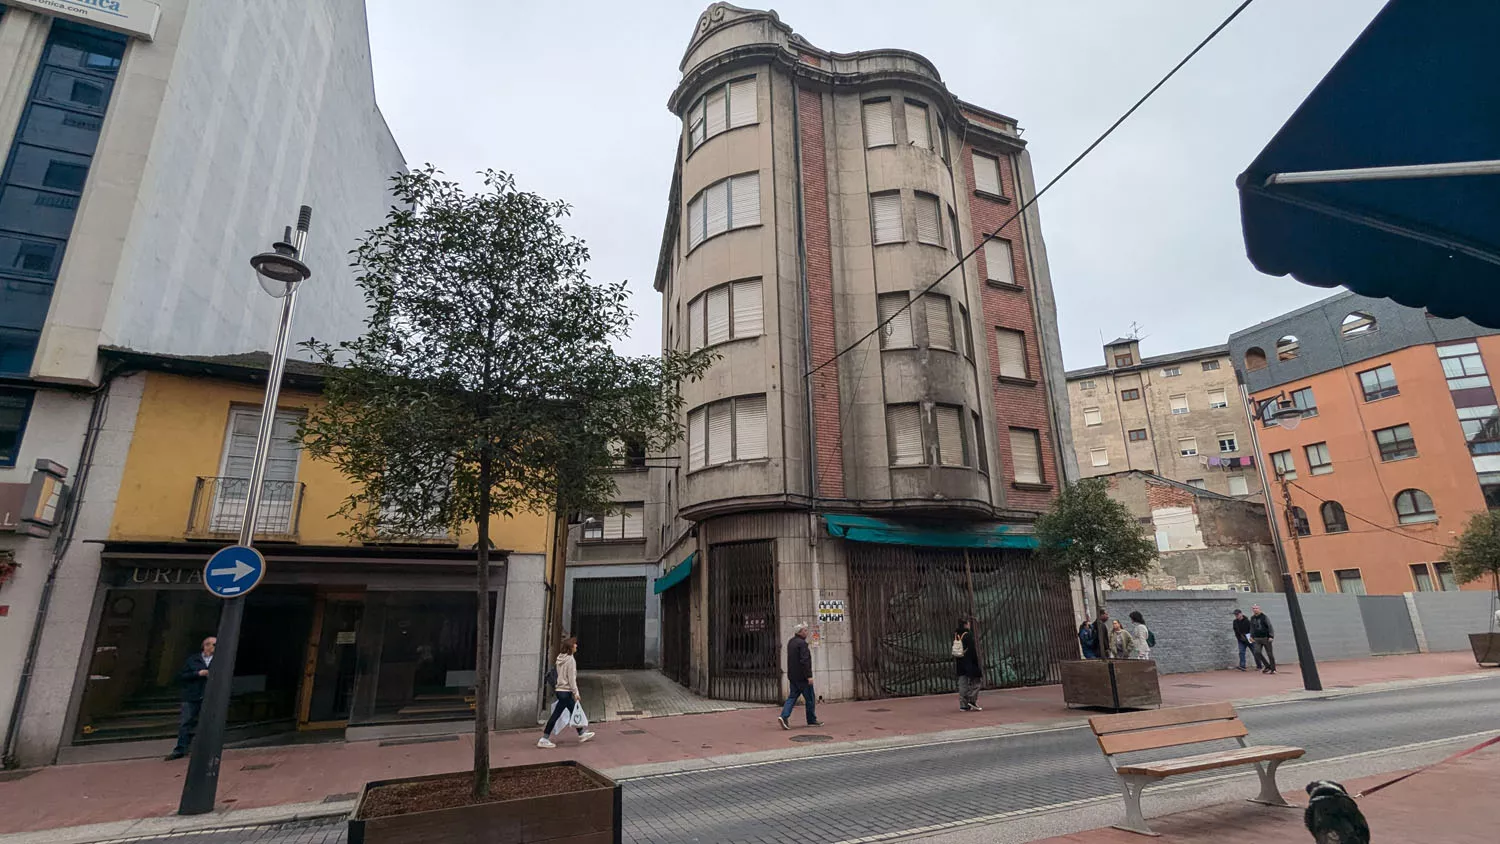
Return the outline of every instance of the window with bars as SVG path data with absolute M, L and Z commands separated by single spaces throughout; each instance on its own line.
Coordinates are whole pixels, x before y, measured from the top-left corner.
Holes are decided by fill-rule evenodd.
M 873 242 L 877 244 L 895 243 L 904 241 L 904 235 L 900 192 L 893 191 L 871 195 L 872 212 Z
M 582 539 L 586 541 L 627 541 L 644 539 L 645 535 L 644 519 L 645 509 L 644 502 L 620 503 L 611 512 L 590 514 L 584 518 L 582 529 Z
M 1364 396 L 1366 402 L 1394 396 L 1399 394 L 1399 389 L 1394 372 L 1393 367 L 1389 365 L 1385 365 L 1358 373 Z
M 690 301 L 688 309 L 690 351 L 696 350 L 732 340 L 758 336 L 763 333 L 763 316 L 762 283 L 760 279 L 750 279 L 717 286 Z
M 916 404 L 889 405 L 886 410 L 886 416 L 891 466 L 913 466 L 926 464 L 920 406 Z
M 1469 342 L 1446 346 L 1438 346 L 1437 351 L 1450 390 L 1481 388 L 1491 386 L 1477 342 Z
M 1294 458 L 1290 450 L 1277 451 L 1270 455 L 1275 474 L 1289 480 L 1295 480 L 1298 476 Z
M 1418 453 L 1410 426 L 1407 423 L 1378 430 L 1373 432 L 1379 451 L 1382 462 L 1388 462 L 1417 457 Z
M 892 104 L 890 99 L 868 100 L 863 103 L 864 130 L 866 145 L 871 148 L 896 144 L 892 116 Z
M 994 238 L 985 242 L 983 247 L 986 277 L 988 281 L 1004 285 L 1016 285 L 1015 279 L 1012 246 L 1010 241 Z
M 933 148 L 929 118 L 929 110 L 926 105 L 912 100 L 904 100 L 907 136 L 909 145 L 929 150 Z
M 1394 502 L 1399 524 L 1413 524 L 1437 521 L 1438 516 L 1431 498 L 1425 491 L 1418 489 L 1409 489 L 1399 492 L 1395 497 Z
M 708 139 L 727 130 L 758 123 L 758 108 L 756 98 L 756 81 L 754 77 L 746 77 L 715 87 L 697 100 L 689 110 L 687 115 L 690 150 L 695 149 Z
M 761 459 L 768 456 L 766 396 L 762 394 L 722 400 L 701 406 L 691 411 L 688 416 L 689 471 L 736 461 Z
M 939 199 L 935 195 L 917 192 L 915 198 L 916 234 L 919 242 L 935 245 L 942 246 L 943 242 L 941 220 L 941 207 Z
M 1334 471 L 1327 442 L 1319 442 L 1304 447 L 1309 466 L 1310 474 L 1315 475 L 1329 474 Z
M 934 426 L 938 442 L 938 456 L 940 464 L 946 466 L 970 466 L 969 450 L 965 435 L 964 410 L 961 406 L 937 405 L 934 409 Z
M 689 251 L 706 240 L 727 231 L 760 224 L 760 181 L 759 172 L 734 176 L 715 183 L 700 191 L 688 204 L 685 226 L 687 233 Z
M 971 153 L 975 178 L 975 188 L 977 192 L 994 196 L 1003 196 L 1001 182 L 999 160 L 995 157 L 976 152 Z
M 1023 380 L 1028 379 L 1029 374 L 1024 333 L 1013 329 L 997 328 L 996 332 L 999 362 L 999 377 L 1004 378 L 1019 379 Z
M 1011 428 L 1009 434 L 1012 456 L 1012 467 L 1013 481 L 1018 484 L 1040 484 L 1044 482 L 1039 431 L 1033 429 Z

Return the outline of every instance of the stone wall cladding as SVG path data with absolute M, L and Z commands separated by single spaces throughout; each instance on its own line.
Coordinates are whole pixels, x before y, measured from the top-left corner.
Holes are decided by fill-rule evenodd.
M 833 279 L 828 192 L 827 157 L 822 94 L 815 91 L 799 90 L 797 104 L 800 133 L 801 176 L 803 188 L 803 235 L 805 242 L 805 268 L 811 328 L 810 346 L 813 365 L 818 366 L 831 359 L 839 351 L 834 311 Z M 821 368 L 812 378 L 818 484 L 817 495 L 841 499 L 845 492 L 841 420 L 840 363 Z
M 1161 674 L 1223 670 L 1238 663 L 1232 628 L 1233 612 L 1239 593 L 1216 591 L 1133 592 L 1114 590 L 1106 593 L 1106 607 L 1112 617 L 1128 624 L 1128 613 L 1137 610 L 1141 612 L 1149 629 L 1156 635 L 1157 643 L 1152 653 Z

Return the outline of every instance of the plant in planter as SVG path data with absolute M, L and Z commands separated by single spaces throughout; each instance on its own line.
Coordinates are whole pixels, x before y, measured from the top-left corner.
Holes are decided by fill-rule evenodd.
M 1156 544 L 1142 535 L 1139 524 L 1124 505 L 1110 497 L 1106 480 L 1084 479 L 1066 487 L 1036 524 L 1039 559 L 1068 577 L 1087 577 L 1093 586 L 1096 607 L 1102 605 L 1098 587 L 1099 579 L 1143 574 L 1158 556 Z M 1139 707 L 1161 703 L 1154 662 L 1147 660 L 1079 660 L 1061 664 L 1065 701 L 1070 705 L 1095 706 L 1114 709 Z
M 1500 609 L 1496 609 L 1500 602 L 1500 510 L 1486 510 L 1473 515 L 1457 542 L 1444 557 L 1452 565 L 1455 575 L 1461 583 L 1489 581 L 1493 588 L 1492 611 L 1488 632 L 1470 634 L 1470 641 L 1476 661 L 1481 664 L 1500 664 Z
M 631 319 L 625 283 L 593 283 L 586 274 L 587 249 L 561 228 L 567 205 L 520 191 L 509 174 L 485 171 L 482 189 L 470 194 L 429 166 L 393 178 L 394 208 L 351 254 L 368 309 L 364 334 L 337 346 L 312 340 L 303 345 L 328 367 L 324 405 L 310 413 L 298 435 L 311 457 L 332 462 L 353 482 L 354 491 L 339 509 L 354 537 L 429 536 L 436 531 L 477 527 L 476 625 L 473 772 L 372 783 L 363 789 L 350 835 L 387 841 L 429 839 L 440 829 L 488 840 L 593 840 L 594 829 L 564 825 L 544 830 L 536 820 L 560 794 L 589 795 L 589 818 L 603 811 L 594 804 L 618 799 L 613 783 L 579 765 L 561 764 L 490 770 L 490 519 L 523 512 L 606 511 L 612 504 L 616 441 L 631 439 L 651 451 L 662 451 L 680 435 L 678 382 L 699 375 L 710 361 L 704 353 L 621 357 L 611 345 L 627 333 Z

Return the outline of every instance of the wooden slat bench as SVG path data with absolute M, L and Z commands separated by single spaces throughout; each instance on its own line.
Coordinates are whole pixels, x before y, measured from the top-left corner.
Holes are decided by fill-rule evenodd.
M 1254 765 L 1260 778 L 1260 794 L 1251 801 L 1272 806 L 1291 806 L 1281 796 L 1274 777 L 1281 762 L 1302 757 L 1306 753 L 1303 748 L 1284 746 L 1249 746 L 1246 741 L 1248 731 L 1229 702 L 1159 709 L 1152 711 L 1091 717 L 1089 722 L 1103 752 L 1120 778 L 1126 809 L 1126 819 L 1117 828 L 1155 837 L 1141 813 L 1141 795 L 1147 785 L 1171 776 L 1245 765 Z M 1179 747 L 1229 739 L 1237 740 L 1239 748 L 1149 762 L 1121 764 L 1115 757 L 1120 754 Z

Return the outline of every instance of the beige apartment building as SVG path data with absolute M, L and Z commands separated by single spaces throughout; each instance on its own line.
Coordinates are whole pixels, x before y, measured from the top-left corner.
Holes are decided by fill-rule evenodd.
M 1261 490 L 1247 414 L 1226 345 L 1142 358 L 1138 339 L 1120 338 L 1104 346 L 1105 365 L 1070 371 L 1066 374 L 1074 445 L 1082 477 L 1093 477 L 1138 469 L 1219 494 L 1240 497 L 1256 495 Z

